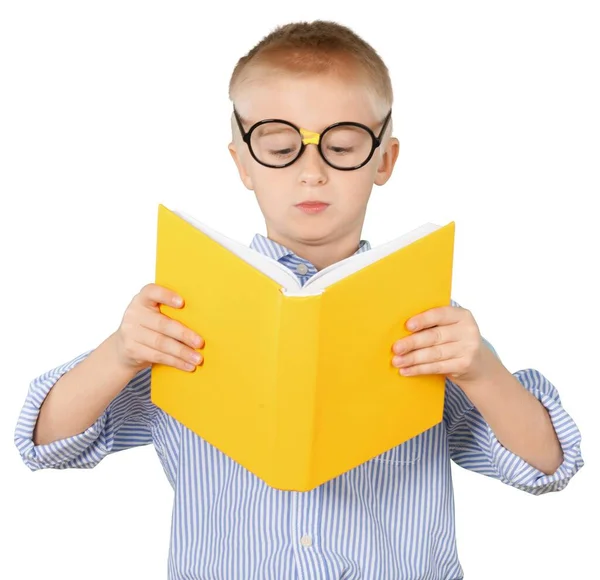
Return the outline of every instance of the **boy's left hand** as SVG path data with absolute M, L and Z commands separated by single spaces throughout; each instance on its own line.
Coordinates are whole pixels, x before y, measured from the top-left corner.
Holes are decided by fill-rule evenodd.
M 393 354 L 392 365 L 398 367 L 402 375 L 443 374 L 452 378 L 467 381 L 477 381 L 482 374 L 483 361 L 482 352 L 485 347 L 476 322 L 470 311 L 461 307 L 445 306 L 428 310 L 417 315 L 408 320 L 405 327 L 413 333 L 395 342 L 392 347 Z

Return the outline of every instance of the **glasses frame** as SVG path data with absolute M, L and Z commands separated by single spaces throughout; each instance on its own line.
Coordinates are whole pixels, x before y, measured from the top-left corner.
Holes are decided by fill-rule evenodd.
M 374 133 L 368 126 L 357 122 L 337 122 L 327 127 L 320 133 L 313 132 L 299 127 L 288 121 L 275 118 L 261 120 L 251 126 L 248 131 L 244 130 L 241 119 L 237 111 L 234 106 L 234 114 L 243 140 L 246 144 L 252 156 L 256 162 L 268 168 L 281 169 L 289 166 L 296 162 L 302 155 L 309 144 L 316 145 L 321 157 L 328 166 L 341 171 L 350 171 L 359 169 L 367 164 L 371 159 L 377 148 L 381 145 L 383 136 L 391 118 L 392 110 L 389 111 L 384 120 L 381 130 L 377 136 Z M 274 122 L 284 124 L 291 127 L 299 133 L 301 137 L 301 146 L 298 153 L 294 159 L 282 165 L 273 165 L 265 163 L 256 157 L 251 145 L 251 137 L 253 132 L 262 125 Z M 351 126 L 360 128 L 366 130 L 372 139 L 372 145 L 370 153 L 367 157 L 361 164 L 351 167 L 338 167 L 327 160 L 322 150 L 321 144 L 326 133 L 340 126 Z

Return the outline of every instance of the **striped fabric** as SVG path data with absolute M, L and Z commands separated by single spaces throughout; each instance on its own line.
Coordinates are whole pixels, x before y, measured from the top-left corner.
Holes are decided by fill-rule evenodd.
M 517 371 L 514 376 L 547 407 L 564 452 L 564 462 L 553 475 L 546 475 L 502 447 L 482 417 L 454 382 L 446 380 L 446 403 L 442 422 L 411 440 L 306 493 L 273 490 L 152 404 L 149 395 L 149 370 L 141 371 L 111 403 L 103 415 L 84 433 L 46 445 L 34 446 L 31 437 L 42 401 L 59 378 L 89 355 L 85 352 L 70 361 L 32 380 L 16 427 L 15 443 L 25 465 L 32 470 L 44 469 L 91 468 L 111 453 L 152 442 L 175 494 L 170 549 L 167 566 L 169 580 L 383 580 L 456 580 L 464 578 L 456 547 L 451 462 L 535 495 L 562 490 L 582 465 L 579 430 L 562 406 L 557 390 L 542 374 L 532 369 Z M 281 245 L 257 234 L 250 246 L 290 267 L 304 284 L 315 272 L 315 267 Z M 367 241 L 361 241 L 358 253 L 370 249 Z

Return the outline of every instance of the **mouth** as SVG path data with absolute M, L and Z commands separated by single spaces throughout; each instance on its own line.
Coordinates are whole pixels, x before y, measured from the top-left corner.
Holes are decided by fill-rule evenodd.
M 318 201 L 306 201 L 300 203 L 295 206 L 296 207 L 305 213 L 313 214 L 322 212 L 330 205 L 326 203 Z

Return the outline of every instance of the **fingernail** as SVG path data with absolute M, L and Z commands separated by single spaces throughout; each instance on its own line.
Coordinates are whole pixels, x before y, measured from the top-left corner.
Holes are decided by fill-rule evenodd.
M 399 366 L 404 360 L 404 358 L 400 356 L 394 356 L 392 360 L 392 364 L 395 366 Z
M 199 347 L 200 346 L 202 342 L 202 338 L 200 336 L 196 335 L 193 338 L 193 342 L 195 346 Z
M 173 300 L 173 305 L 176 307 L 181 307 L 183 304 L 183 299 L 180 297 L 174 297 Z

